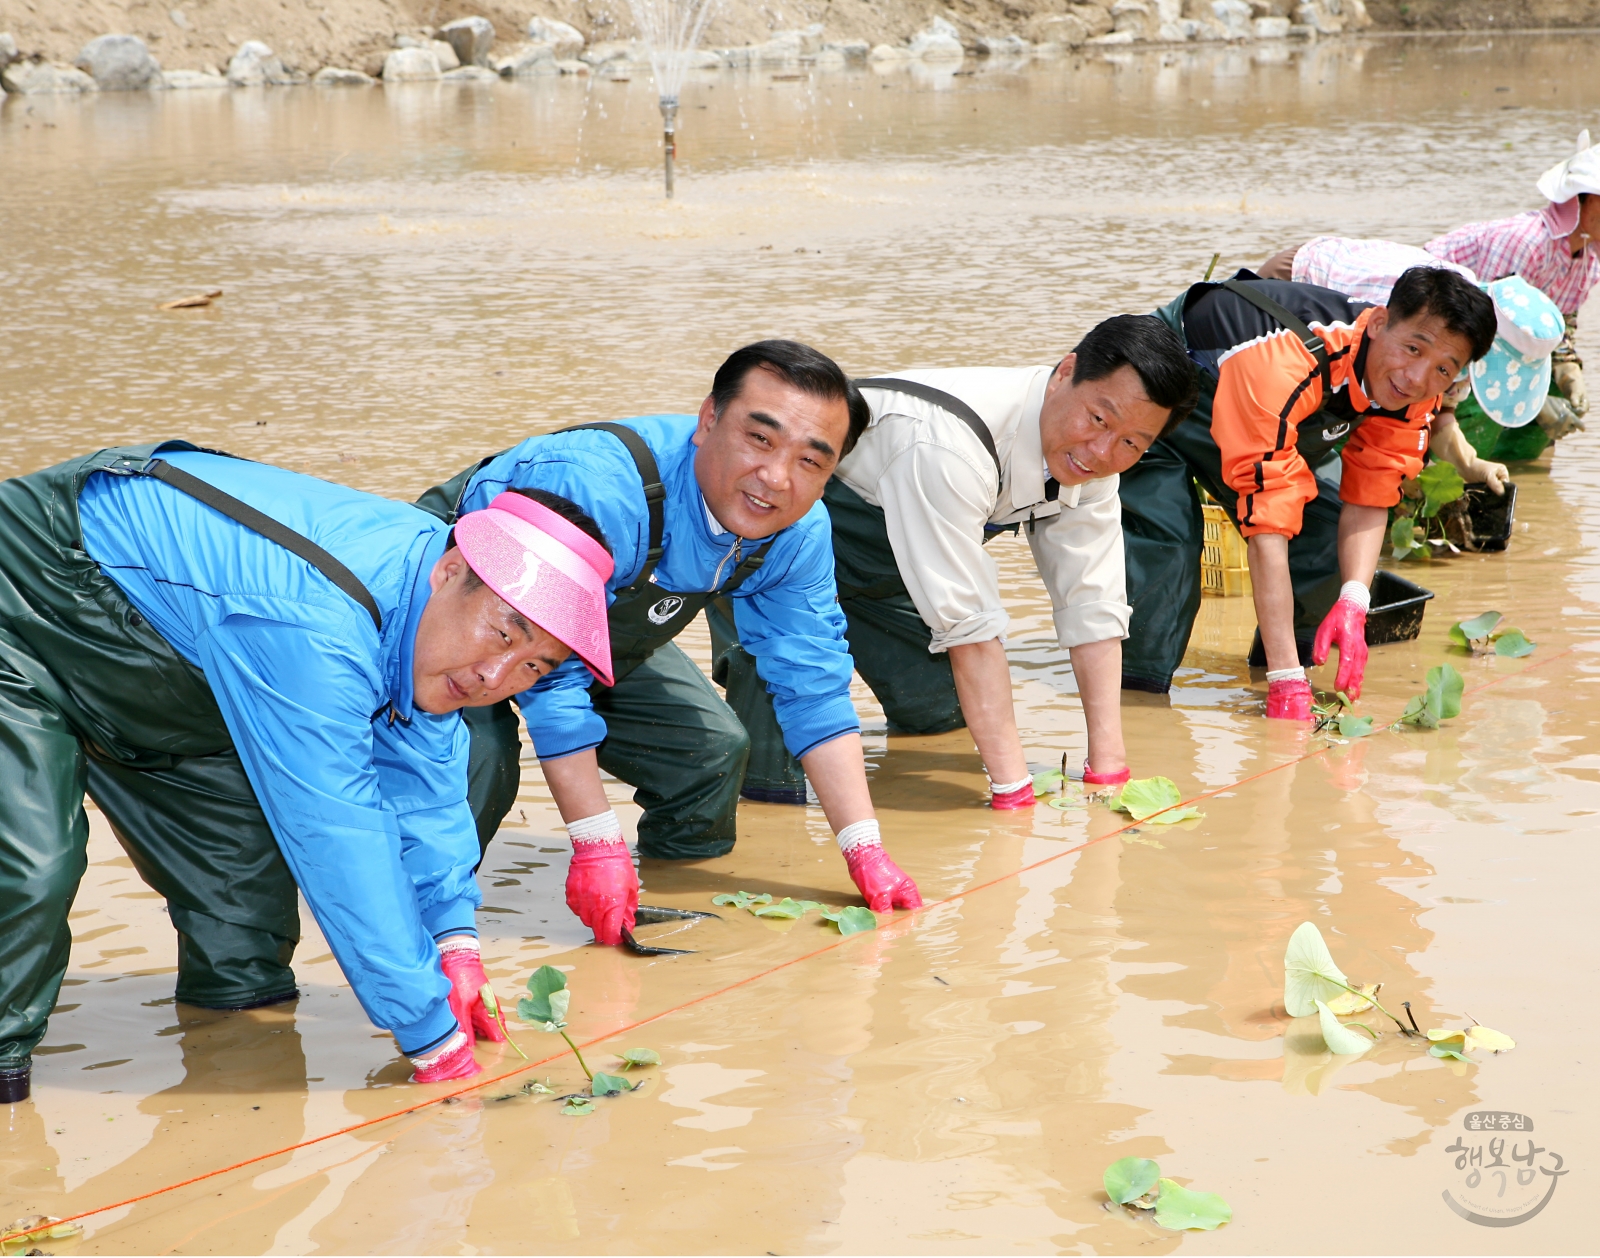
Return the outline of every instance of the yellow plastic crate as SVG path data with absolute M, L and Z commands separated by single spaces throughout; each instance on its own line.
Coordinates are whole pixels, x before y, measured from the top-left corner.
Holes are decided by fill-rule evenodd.
M 1202 558 L 1202 590 L 1204 595 L 1224 597 L 1247 597 L 1253 595 L 1248 565 L 1246 544 L 1223 507 L 1214 503 L 1204 503 L 1202 507 L 1204 523 Z

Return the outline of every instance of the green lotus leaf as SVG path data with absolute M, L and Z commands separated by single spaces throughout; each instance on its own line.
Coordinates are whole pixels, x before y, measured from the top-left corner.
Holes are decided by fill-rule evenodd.
M 1049 771 L 1034 775 L 1032 781 L 1036 798 L 1064 789 L 1069 780 L 1060 771 Z
M 568 1099 L 560 1112 L 563 1116 L 586 1116 L 595 1112 L 595 1104 L 593 1100 L 574 1097 Z
M 1146 1195 L 1156 1186 L 1160 1178 L 1159 1165 L 1153 1160 L 1128 1156 L 1113 1163 L 1103 1173 L 1103 1185 L 1108 1197 L 1117 1204 L 1129 1204 Z
M 1457 645 L 1470 649 L 1472 644 L 1487 639 L 1502 617 L 1501 613 L 1494 611 L 1488 611 L 1476 617 L 1454 624 L 1449 631 L 1449 638 Z
M 1370 735 L 1373 730 L 1374 718 L 1367 716 L 1359 716 L 1348 714 L 1343 714 L 1338 717 L 1338 728 L 1341 736 L 1347 738 L 1358 738 Z
M 1348 980 L 1335 964 L 1318 928 L 1309 921 L 1300 925 L 1291 936 L 1285 955 L 1285 1009 L 1292 1018 L 1318 1014 L 1317 1002 L 1330 999 L 1346 989 Z
M 1223 1198 L 1216 1194 L 1189 1190 L 1170 1179 L 1163 1178 L 1159 1182 L 1159 1195 L 1156 1202 L 1155 1219 L 1158 1225 L 1174 1230 L 1211 1230 L 1230 1221 L 1232 1216 L 1231 1208 Z
M 633 1086 L 629 1081 L 621 1077 L 601 1072 L 596 1072 L 591 1081 L 591 1092 L 596 1097 L 608 1096 L 632 1090 Z
M 1363 1053 L 1372 1046 L 1373 1040 L 1349 1029 L 1342 1024 L 1321 999 L 1315 1002 L 1324 1041 L 1331 1052 L 1341 1056 L 1353 1056 Z
M 1152 778 L 1133 780 L 1126 783 L 1116 797 L 1109 802 L 1113 808 L 1129 813 L 1136 821 L 1142 821 L 1156 813 L 1180 803 L 1181 795 L 1175 783 L 1166 777 L 1157 776 Z
M 1425 705 L 1428 712 L 1437 722 L 1459 716 L 1464 685 L 1462 676 L 1450 664 L 1442 664 L 1430 669 L 1426 675 L 1426 694 Z
M 780 902 L 751 908 L 750 912 L 757 917 L 769 917 L 792 920 L 802 917 L 807 910 L 808 905 L 815 906 L 815 902 L 801 902 L 788 897 Z
M 621 1069 L 626 1070 L 638 1066 L 660 1065 L 661 1061 L 660 1055 L 656 1051 L 646 1048 L 634 1048 L 624 1051 L 621 1055 L 623 1062 Z
M 858 906 L 851 906 L 838 911 L 835 916 L 828 917 L 837 927 L 841 935 L 848 935 L 877 929 L 877 919 L 870 909 Z
M 1494 651 L 1497 656 L 1519 658 L 1529 655 L 1535 650 L 1536 644 L 1527 639 L 1520 630 L 1510 629 L 1497 636 L 1494 642 Z
M 1205 814 L 1195 806 L 1191 805 L 1172 809 L 1148 817 L 1147 824 L 1165 826 L 1189 820 L 1202 819 Z
M 1465 491 L 1465 482 L 1455 467 L 1443 460 L 1429 464 L 1416 478 L 1417 483 L 1424 493 L 1424 500 L 1421 513 L 1424 518 L 1433 518 L 1442 506 L 1461 497 Z

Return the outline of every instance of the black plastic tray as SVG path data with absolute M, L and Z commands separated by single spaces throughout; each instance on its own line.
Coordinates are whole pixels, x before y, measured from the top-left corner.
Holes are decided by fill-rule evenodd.
M 1371 585 L 1372 603 L 1366 622 L 1365 635 L 1369 647 L 1419 638 L 1426 603 L 1434 597 L 1434 593 L 1407 579 L 1387 570 L 1378 570 Z M 1265 668 L 1266 660 L 1260 634 L 1257 629 L 1247 661 L 1251 668 Z M 1312 667 L 1312 637 L 1301 638 L 1297 635 L 1297 649 L 1301 666 Z
M 1467 485 L 1465 495 L 1469 522 L 1478 550 L 1486 552 L 1497 552 L 1505 550 L 1511 536 L 1515 519 L 1517 488 L 1514 483 L 1506 482 L 1504 495 L 1496 495 L 1483 484 Z

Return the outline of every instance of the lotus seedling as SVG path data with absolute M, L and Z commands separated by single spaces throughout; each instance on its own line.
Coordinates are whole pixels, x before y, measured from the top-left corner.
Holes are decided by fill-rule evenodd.
M 1516 628 L 1498 629 L 1503 617 L 1496 611 L 1488 611 L 1476 617 L 1459 622 L 1450 628 L 1449 637 L 1454 644 L 1474 654 L 1490 654 L 1510 658 L 1522 658 L 1532 653 L 1537 646 Z
M 1313 704 L 1312 711 L 1315 722 L 1313 733 L 1322 733 L 1335 728 L 1340 736 L 1346 738 L 1365 737 L 1373 732 L 1374 717 L 1357 715 L 1352 712 L 1353 704 L 1344 691 L 1336 691 L 1333 699 L 1329 700 L 1325 697 L 1319 702 Z
M 510 1035 L 503 1012 L 491 985 L 487 983 L 480 988 L 480 999 L 509 1042 L 523 1060 L 528 1060 L 526 1054 Z
M 1111 1164 L 1103 1174 L 1103 1186 L 1111 1202 L 1133 1208 L 1153 1210 L 1156 1224 L 1172 1230 L 1211 1230 L 1232 1220 L 1231 1207 L 1217 1194 L 1192 1191 L 1170 1179 L 1161 1177 L 1158 1164 L 1154 1160 L 1129 1157 Z
M 1175 783 L 1167 778 L 1158 776 L 1150 778 L 1129 781 L 1106 802 L 1114 810 L 1126 812 L 1137 822 L 1148 822 L 1153 825 L 1170 825 L 1182 821 L 1203 818 L 1204 814 L 1192 805 L 1180 807 L 1181 794 Z
M 566 1033 L 566 1019 L 571 997 L 565 974 L 551 966 L 544 965 L 534 972 L 527 981 L 529 996 L 521 998 L 518 1005 L 518 1015 L 524 1021 L 547 1033 L 558 1033 L 568 1043 L 585 1075 L 592 1083 L 594 1078 L 576 1045 Z
M 1464 685 L 1461 675 L 1449 663 L 1432 667 L 1426 675 L 1426 689 L 1422 694 L 1412 697 L 1398 722 L 1428 729 L 1438 728 L 1441 722 L 1459 715 Z
M 775 903 L 771 895 L 766 893 L 755 895 L 742 890 L 735 893 L 724 893 L 713 897 L 713 904 L 745 909 L 757 917 L 785 920 L 797 920 L 812 910 L 820 910 L 821 918 L 837 927 L 842 935 L 876 929 L 877 919 L 870 909 L 858 906 L 836 908 L 808 900 L 795 900 L 789 897 Z
M 1450 464 L 1441 461 L 1429 464 L 1414 480 L 1404 481 L 1402 502 L 1396 507 L 1396 517 L 1389 532 L 1393 559 L 1402 560 L 1427 552 L 1430 545 L 1459 552 L 1444 534 L 1443 522 L 1438 518 L 1441 508 L 1461 498 L 1465 491 L 1465 484 L 1458 471 Z M 1436 529 L 1439 536 L 1430 536 Z

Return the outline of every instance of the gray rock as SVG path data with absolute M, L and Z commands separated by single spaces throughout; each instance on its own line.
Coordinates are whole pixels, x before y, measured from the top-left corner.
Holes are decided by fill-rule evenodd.
M 442 73 L 437 56 L 430 48 L 400 48 L 392 51 L 385 58 L 382 74 L 385 83 L 420 81 L 434 81 L 440 79 Z
M 463 63 L 453 44 L 443 40 L 436 39 L 420 45 L 433 53 L 439 65 L 441 72 L 447 72 L 461 67 Z
M 1212 0 L 1212 8 L 1214 16 L 1224 29 L 1229 39 L 1247 39 L 1253 36 L 1254 31 L 1250 5 L 1244 0 Z
M 821 50 L 821 54 L 834 53 L 847 62 L 864 62 L 870 53 L 871 45 L 865 40 L 823 43 Z
M 163 86 L 160 66 L 143 41 L 136 36 L 119 34 L 108 34 L 93 39 L 80 50 L 75 61 L 77 68 L 90 75 L 101 90 L 143 90 Z
M 1027 33 L 1034 43 L 1044 48 L 1052 49 L 1081 47 L 1095 34 L 1078 14 L 1053 14 L 1036 18 L 1027 25 Z
M 75 68 L 49 63 L 23 60 L 13 63 L 0 72 L 0 85 L 8 92 L 26 95 L 72 94 L 96 91 L 97 86 L 91 77 Z
M 21 56 L 14 38 L 10 33 L 0 33 L 0 70 L 14 62 L 20 60 Z
M 524 78 L 545 76 L 563 73 L 557 62 L 553 46 L 547 43 L 531 43 L 518 46 L 494 61 L 493 67 L 501 76 L 509 78 Z
M 1114 21 L 1110 12 L 1110 2 L 1104 4 L 1098 3 L 1075 3 L 1069 6 L 1069 13 L 1083 21 L 1089 30 L 1091 39 L 1114 32 Z
M 173 90 L 208 89 L 225 88 L 229 86 L 227 79 L 216 71 L 173 70 L 163 73 L 164 87 Z
M 496 34 L 492 22 L 480 16 L 471 16 L 450 22 L 439 30 L 438 38 L 450 44 L 462 66 L 488 67 L 490 51 L 494 43 Z
M 448 82 L 480 82 L 499 83 L 500 75 L 495 71 L 486 67 L 475 65 L 466 65 L 442 74 L 441 79 Z
M 934 17 L 927 27 L 915 34 L 909 42 L 909 49 L 912 55 L 926 61 L 961 60 L 966 55 L 957 28 L 943 17 Z
M 869 53 L 869 62 L 885 64 L 897 62 L 907 62 L 914 58 L 908 47 L 897 45 L 879 44 L 872 47 Z
M 232 86 L 290 85 L 297 81 L 295 76 L 287 70 L 275 52 L 266 44 L 257 40 L 248 40 L 241 44 L 228 63 L 225 77 Z
M 608 42 L 591 45 L 583 53 L 580 58 L 594 67 L 612 63 L 631 64 L 647 64 L 649 60 L 648 48 L 640 41 Z
M 319 70 L 312 78 L 313 85 L 332 87 L 361 86 L 370 86 L 376 82 L 372 77 L 358 70 L 330 66 L 326 66 Z
M 1259 17 L 1254 20 L 1254 32 L 1257 39 L 1268 39 L 1279 40 L 1288 38 L 1291 23 L 1287 17 L 1275 16 Z
M 527 36 L 530 41 L 551 44 L 557 60 L 575 59 L 582 51 L 586 42 L 582 33 L 567 23 L 554 19 L 535 17 L 528 22 Z
M 562 75 L 588 75 L 591 71 L 587 63 L 577 59 L 560 59 L 555 62 L 557 68 Z
M 1160 23 L 1155 5 L 1144 0 L 1118 0 L 1111 9 L 1115 32 L 1126 32 L 1131 34 L 1135 40 L 1143 41 L 1156 39 Z
M 1304 0 L 1296 9 L 1295 16 L 1297 23 L 1313 27 L 1319 35 L 1329 35 L 1341 33 L 1346 25 L 1339 0 Z
M 1017 35 L 1008 35 L 1000 37 L 981 36 L 977 42 L 979 54 L 987 57 L 1014 58 L 1027 56 L 1031 51 L 1031 43 Z

